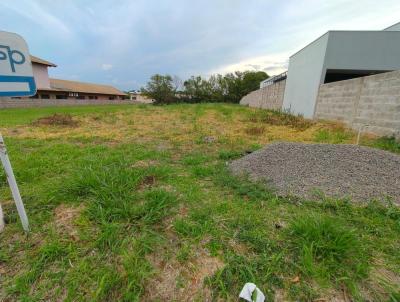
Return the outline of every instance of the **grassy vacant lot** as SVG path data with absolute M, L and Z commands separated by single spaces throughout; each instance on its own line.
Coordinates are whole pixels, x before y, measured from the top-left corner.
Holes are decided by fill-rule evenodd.
M 272 191 L 242 179 L 232 177 L 226 170 L 226 162 L 275 140 L 336 143 L 354 143 L 355 134 L 338 125 L 325 123 L 313 124 L 300 118 L 232 105 L 202 105 L 145 106 L 118 106 L 5 110 L 0 111 L 0 128 L 5 138 L 31 223 L 32 233 L 24 235 L 2 171 L 0 175 L 0 197 L 8 222 L 5 232 L 0 235 L 0 301 L 174 301 L 235 300 L 245 282 L 255 282 L 268 297 L 268 301 L 330 301 L 368 300 L 373 301 L 398 301 L 400 297 L 400 210 L 389 202 L 385 206 L 369 200 L 362 204 L 353 204 L 347 200 L 330 200 L 322 197 L 318 203 L 291 197 L 278 197 Z M 70 113 L 78 125 L 43 125 L 34 121 L 55 112 Z M 400 146 L 392 139 L 363 138 L 363 144 L 400 153 Z

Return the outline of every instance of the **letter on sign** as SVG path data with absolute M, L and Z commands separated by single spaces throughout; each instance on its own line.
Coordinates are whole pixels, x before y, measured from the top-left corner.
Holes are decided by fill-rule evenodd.
M 36 92 L 36 87 L 33 75 L 32 68 L 28 46 L 22 37 L 16 34 L 2 31 L 0 31 L 0 96 L 16 96 L 14 97 L 23 96 L 33 96 Z

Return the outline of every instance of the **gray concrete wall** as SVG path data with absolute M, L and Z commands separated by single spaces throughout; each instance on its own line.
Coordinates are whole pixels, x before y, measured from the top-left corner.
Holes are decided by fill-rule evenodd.
M 331 83 L 321 85 L 319 91 L 315 114 L 315 119 L 322 119 L 340 121 L 357 130 L 362 126 L 366 131 L 380 135 L 400 135 L 400 71 L 394 71 L 366 77 Z
M 268 109 L 280 110 L 282 107 L 284 93 L 286 82 L 286 80 L 283 80 L 262 88 L 258 90 L 254 91 L 247 95 L 242 98 L 240 102 L 241 105 L 247 105 L 251 107 L 255 107 L 259 108 Z
M 400 70 L 400 65 L 399 55 L 400 51 L 400 32 L 396 31 L 330 31 L 324 66 L 325 69 L 354 70 L 368 70 L 387 71 Z
M 40 107 L 63 106 L 91 105 L 98 105 L 121 104 L 138 104 L 139 102 L 132 101 L 128 100 L 91 100 L 87 99 L 83 100 L 69 99 L 21 99 L 1 98 L 0 96 L 0 109 L 9 108 L 23 108 Z
M 290 57 L 286 88 L 284 94 L 283 109 L 287 110 L 295 114 L 301 114 L 310 119 L 313 115 L 319 86 L 321 82 L 324 63 L 325 54 L 328 42 L 328 33 L 327 33 L 292 56 Z

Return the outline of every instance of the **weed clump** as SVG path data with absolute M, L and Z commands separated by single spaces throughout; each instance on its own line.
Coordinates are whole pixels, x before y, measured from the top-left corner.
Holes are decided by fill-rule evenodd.
M 298 254 L 299 262 L 299 267 L 305 275 L 324 281 L 332 281 L 336 282 L 343 281 L 350 288 L 354 288 L 353 282 L 361 279 L 367 275 L 369 266 L 367 253 L 359 240 L 355 231 L 346 227 L 338 220 L 327 216 L 319 215 L 306 215 L 298 218 L 289 226 L 289 233 L 295 250 Z
M 348 129 L 342 124 L 337 123 L 333 124 L 333 123 L 318 130 L 314 135 L 314 141 L 320 143 L 326 143 L 335 144 L 348 143 L 352 141 L 354 137 L 354 132 Z
M 400 153 L 400 139 L 395 139 L 397 138 L 393 135 L 394 136 L 386 136 L 378 138 L 373 144 L 373 147 L 377 147 L 377 148 L 393 152 L 398 153 Z
M 313 121 L 306 119 L 303 116 L 290 114 L 290 113 L 277 110 L 258 110 L 253 112 L 249 116 L 248 121 L 252 122 L 263 123 L 271 125 L 282 126 L 288 126 L 293 128 L 297 130 L 305 130 L 312 126 L 314 123 Z
M 249 135 L 255 135 L 253 136 L 261 135 L 265 132 L 265 128 L 264 127 L 260 127 L 254 126 L 256 127 L 250 127 L 246 129 L 245 128 L 245 132 Z
M 33 125 L 40 126 L 40 125 L 49 126 L 65 126 L 74 127 L 78 126 L 78 122 L 75 120 L 73 118 L 70 114 L 57 114 L 57 113 L 50 116 L 40 118 L 34 122 L 33 121 Z

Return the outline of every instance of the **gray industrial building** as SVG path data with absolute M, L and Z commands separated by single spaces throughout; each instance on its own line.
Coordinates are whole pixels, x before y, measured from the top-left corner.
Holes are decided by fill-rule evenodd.
M 382 31 L 330 31 L 320 37 L 290 57 L 288 72 L 269 81 L 261 83 L 262 87 L 284 78 L 286 82 L 283 100 L 282 109 L 311 118 L 314 117 L 319 88 L 321 84 L 344 80 L 396 70 L 400 70 L 400 22 Z

